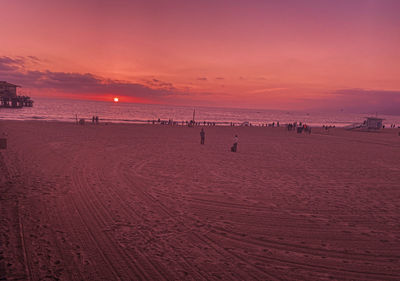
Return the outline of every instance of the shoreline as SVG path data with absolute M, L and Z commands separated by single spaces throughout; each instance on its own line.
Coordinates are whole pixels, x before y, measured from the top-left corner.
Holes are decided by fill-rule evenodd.
M 215 125 L 206 124 L 204 125 L 204 121 L 192 126 L 188 126 L 185 122 L 182 126 L 182 121 L 173 121 L 177 124 L 167 124 L 168 120 L 160 120 L 163 122 L 158 122 L 152 123 L 153 120 L 143 120 L 121 121 L 122 122 L 114 121 L 106 121 L 109 119 L 100 119 L 98 124 L 93 124 L 90 118 L 82 118 L 85 119 L 85 125 L 108 125 L 115 124 L 138 125 L 158 125 L 176 127 L 191 127 L 195 128 L 208 127 L 230 127 L 239 128 L 243 127 L 264 128 L 285 128 L 286 130 L 288 124 L 284 123 L 280 124 L 280 126 L 274 125 L 276 126 L 271 126 L 272 123 L 266 123 L 255 125 L 254 124 L 248 125 L 242 125 L 238 123 L 234 123 L 234 126 L 231 125 L 232 122 L 208 122 L 211 123 L 215 123 Z M 310 127 L 319 129 L 327 126 L 331 129 L 335 128 L 337 129 L 341 129 L 359 131 L 358 129 L 364 129 L 364 131 L 377 132 L 384 130 L 400 129 L 400 126 L 392 128 L 391 127 L 387 127 L 380 129 L 372 129 L 362 128 L 352 129 L 348 128 L 349 124 L 345 125 L 339 125 L 325 124 L 321 124 L 303 123 Z M 75 120 L 44 119 L 39 118 L 25 119 L 1 119 L 0 117 L 0 122 L 9 122 L 7 121 L 16 122 L 56 122 L 70 124 L 77 124 Z M 78 118 L 78 124 L 79 122 L 79 118 Z

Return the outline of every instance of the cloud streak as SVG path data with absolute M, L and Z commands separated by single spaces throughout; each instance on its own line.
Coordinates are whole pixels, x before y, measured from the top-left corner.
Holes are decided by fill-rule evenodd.
M 82 99 L 105 99 L 115 96 L 125 97 L 127 101 L 179 104 L 199 104 L 212 102 L 218 106 L 224 105 L 257 107 L 289 109 L 295 108 L 307 108 L 319 110 L 332 109 L 332 110 L 343 109 L 349 112 L 371 113 L 375 112 L 400 115 L 400 91 L 376 90 L 357 88 L 352 88 L 327 91 L 322 95 L 305 95 L 309 91 L 305 88 L 301 89 L 303 94 L 298 93 L 299 89 L 298 85 L 275 85 L 265 86 L 249 92 L 245 95 L 235 95 L 228 92 L 204 91 L 191 92 L 190 88 L 177 88 L 171 83 L 157 79 L 153 77 L 141 80 L 137 83 L 106 78 L 89 73 L 65 72 L 59 72 L 48 70 L 31 70 L 36 66 L 40 66 L 42 61 L 36 57 L 14 57 L 0 56 L 0 79 L 15 84 L 20 85 L 26 90 L 31 91 L 38 96 L 68 97 Z M 197 77 L 200 84 L 209 81 L 207 77 Z M 238 81 L 243 81 L 244 77 L 240 77 Z M 223 77 L 214 78 L 222 81 Z M 244 99 L 248 104 L 243 104 Z
M 25 88 L 29 88 L 33 90 L 47 90 L 53 93 L 75 95 L 78 97 L 96 96 L 104 94 L 121 95 L 136 98 L 141 98 L 152 101 L 159 101 L 171 96 L 179 96 L 180 94 L 171 83 L 165 82 L 155 79 L 150 80 L 142 84 L 104 78 L 90 73 L 74 73 L 62 72 L 30 70 L 25 69 L 27 59 L 23 58 L 0 57 L 0 77 L 4 80 L 21 85 Z M 38 61 L 39 59 L 35 57 L 30 57 L 29 60 Z
M 334 106 L 344 108 L 350 111 L 357 112 L 374 112 L 400 115 L 400 91 L 375 90 L 367 89 L 358 88 L 354 89 L 343 89 L 337 90 L 333 92 L 328 96 L 326 100 L 327 106 Z

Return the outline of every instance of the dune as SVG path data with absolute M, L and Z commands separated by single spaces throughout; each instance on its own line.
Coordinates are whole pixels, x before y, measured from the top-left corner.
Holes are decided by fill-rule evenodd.
M 326 131 L 315 128 L 310 135 L 289 132 L 283 128 L 247 127 L 205 127 L 205 145 L 200 145 L 200 127 L 191 128 L 178 126 L 113 124 L 79 125 L 70 123 L 35 121 L 9 121 L 1 120 L 0 135 L 7 138 L 8 149 L 0 150 L 0 203 L 1 207 L 0 272 L 2 280 L 400 280 L 400 139 L 397 129 L 387 129 L 374 133 L 351 131 L 337 128 Z M 238 152 L 233 154 L 230 150 L 235 133 L 239 138 Z

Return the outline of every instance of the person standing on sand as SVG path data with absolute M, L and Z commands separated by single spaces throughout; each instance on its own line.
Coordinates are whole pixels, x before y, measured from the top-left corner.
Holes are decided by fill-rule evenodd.
M 205 139 L 205 133 L 203 128 L 202 127 L 200 134 L 201 140 L 201 144 L 204 145 Z
M 233 152 L 237 152 L 238 138 L 237 134 L 236 136 L 235 134 L 233 146 L 231 147 L 231 151 Z

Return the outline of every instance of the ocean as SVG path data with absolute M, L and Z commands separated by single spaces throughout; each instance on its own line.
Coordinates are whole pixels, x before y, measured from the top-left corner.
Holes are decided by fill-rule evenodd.
M 228 108 L 207 107 L 201 106 L 196 107 L 184 106 L 159 105 L 126 103 L 121 102 L 117 103 L 109 102 L 53 99 L 35 99 L 34 106 L 17 109 L 0 108 L 0 119 L 5 120 L 40 120 L 70 122 L 75 122 L 76 118 L 91 121 L 92 116 L 99 116 L 101 122 L 124 123 L 150 123 L 154 120 L 161 120 L 166 121 L 171 119 L 178 122 L 187 121 L 191 121 L 195 110 L 195 122 L 214 122 L 218 125 L 230 125 L 232 121 L 237 125 L 248 122 L 254 125 L 268 124 L 279 122 L 283 125 L 288 123 L 297 122 L 305 123 L 311 126 L 333 125 L 339 127 L 343 127 L 357 123 L 362 123 L 366 116 L 377 116 L 384 119 L 384 125 L 389 126 L 392 124 L 400 125 L 400 116 L 375 114 L 359 114 L 339 111 L 337 112 L 311 112 L 272 110 Z

